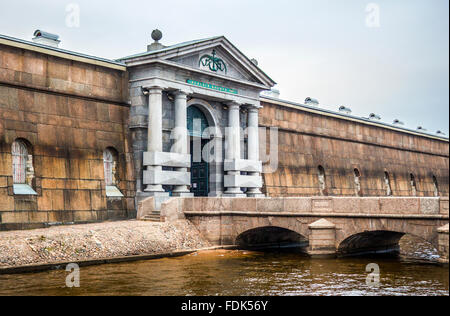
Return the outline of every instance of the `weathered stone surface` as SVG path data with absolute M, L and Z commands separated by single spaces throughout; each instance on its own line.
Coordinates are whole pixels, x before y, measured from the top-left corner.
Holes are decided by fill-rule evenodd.
M 128 133 L 124 126 L 129 111 L 125 105 L 128 93 L 126 88 L 128 81 L 126 72 L 49 56 L 39 53 L 0 45 L 0 81 L 9 85 L 0 85 L 0 216 L 4 219 L 0 224 L 0 229 L 6 229 L 6 223 L 17 223 L 16 228 L 37 228 L 36 224 L 44 224 L 48 222 L 68 222 L 102 220 L 112 219 L 97 216 L 97 211 L 106 210 L 106 199 L 101 183 L 104 182 L 103 159 L 103 150 L 108 147 L 113 147 L 122 155 L 132 152 L 128 142 Z M 12 177 L 11 144 L 18 138 L 24 139 L 30 144 L 29 153 L 33 155 L 33 165 L 35 172 L 32 188 L 39 194 L 35 201 L 27 201 L 12 194 L 8 177 Z M 120 179 L 126 187 L 128 182 L 134 183 L 133 165 L 120 160 L 117 166 Z M 135 212 L 134 203 L 125 203 L 123 208 Z M 135 196 L 124 196 L 124 201 Z M 12 76 L 2 76 L 9 71 Z
M 277 227 L 287 229 L 307 238 L 310 242 L 309 254 L 323 256 L 334 256 L 339 246 L 345 242 L 346 247 L 366 247 L 389 249 L 396 246 L 403 234 L 410 234 L 430 242 L 438 249 L 440 239 L 445 251 L 445 241 L 448 235 L 448 218 L 437 213 L 427 214 L 419 213 L 418 209 L 420 202 L 427 208 L 436 209 L 439 199 L 431 198 L 350 198 L 350 200 L 359 199 L 359 203 L 352 201 L 350 208 L 345 208 L 341 203 L 349 199 L 343 198 L 280 198 L 274 199 L 269 203 L 263 204 L 269 199 L 255 199 L 237 198 L 233 199 L 213 198 L 204 199 L 186 198 L 180 205 L 185 215 L 211 243 L 219 245 L 233 244 L 240 235 L 251 230 L 268 227 Z M 326 207 L 320 207 L 321 211 L 312 212 L 306 206 L 305 211 L 300 211 L 293 205 L 280 211 L 279 207 L 287 203 L 293 203 L 298 200 L 305 205 L 311 205 L 312 201 L 325 201 Z M 209 205 L 221 205 L 216 210 L 204 206 L 207 199 Z M 377 211 L 384 202 L 386 212 Z M 333 205 L 337 206 L 337 210 L 329 209 Z M 364 205 L 368 205 L 368 212 L 363 209 Z M 354 205 L 360 205 L 359 212 Z M 221 202 L 231 200 L 230 204 Z M 443 234 L 438 238 L 438 234 Z
M 390 173 L 393 196 L 412 196 L 410 181 L 410 174 L 413 169 L 417 185 L 417 196 L 434 196 L 434 188 L 431 172 L 438 178 L 440 196 L 448 196 L 449 192 L 448 161 L 449 145 L 448 141 L 428 138 L 403 133 L 388 129 L 372 126 L 328 116 L 322 116 L 291 106 L 284 107 L 268 99 L 263 99 L 260 114 L 260 125 L 267 127 L 278 127 L 278 157 L 279 165 L 274 173 L 264 173 L 265 192 L 270 196 L 320 196 L 317 168 L 320 164 L 324 167 L 326 178 L 326 194 L 333 196 L 357 196 L 353 171 L 356 167 L 361 174 L 360 181 L 361 189 L 359 193 L 363 196 L 385 196 L 386 192 L 383 185 L 383 177 L 385 170 Z M 269 152 L 271 146 L 267 144 L 264 152 Z M 262 168 L 269 169 L 268 162 Z M 261 131 L 260 138 L 264 136 Z

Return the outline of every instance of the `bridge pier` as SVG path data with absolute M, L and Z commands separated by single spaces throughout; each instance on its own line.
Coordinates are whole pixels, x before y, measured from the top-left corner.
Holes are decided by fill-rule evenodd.
M 448 264 L 449 262 L 449 224 L 446 225 L 438 229 L 438 249 L 440 257 L 440 262 Z
M 310 230 L 308 254 L 312 257 L 317 258 L 331 258 L 336 257 L 336 225 L 333 223 L 325 219 L 321 219 L 313 223 L 308 226 L 309 230 Z

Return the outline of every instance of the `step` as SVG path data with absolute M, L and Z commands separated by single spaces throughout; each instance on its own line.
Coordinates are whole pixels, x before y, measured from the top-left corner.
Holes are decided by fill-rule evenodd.
M 141 220 L 143 221 L 160 222 L 161 222 L 161 216 L 159 211 L 154 211 L 149 214 L 145 215 Z

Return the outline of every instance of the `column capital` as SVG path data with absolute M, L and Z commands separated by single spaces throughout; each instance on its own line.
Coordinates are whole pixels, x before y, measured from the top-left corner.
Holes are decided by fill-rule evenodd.
M 187 97 L 190 93 L 184 90 L 177 90 L 173 92 L 173 94 L 175 97 L 176 98 L 183 98 Z
M 240 108 L 242 104 L 238 102 L 234 101 L 230 101 L 225 104 L 230 108 L 228 109 L 234 109 L 232 108 L 237 109 L 235 108 L 239 109 L 240 109 Z
M 255 114 L 259 113 L 259 109 L 260 109 L 259 107 L 255 107 L 251 106 L 253 107 L 248 107 L 247 109 L 249 113 L 257 113 Z
M 164 89 L 163 87 L 154 85 L 155 86 L 142 86 L 141 89 L 143 94 L 147 96 L 147 95 L 152 94 L 161 94 Z

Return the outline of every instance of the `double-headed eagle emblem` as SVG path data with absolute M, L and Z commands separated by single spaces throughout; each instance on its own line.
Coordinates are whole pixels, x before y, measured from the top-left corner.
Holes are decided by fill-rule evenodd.
M 216 72 L 221 71 L 227 73 L 227 67 L 223 60 L 217 57 L 216 56 L 216 52 L 214 49 L 212 52 L 212 56 L 207 54 L 203 55 L 200 59 L 199 61 L 199 65 L 201 65 L 205 67 L 209 67 L 210 70 Z

